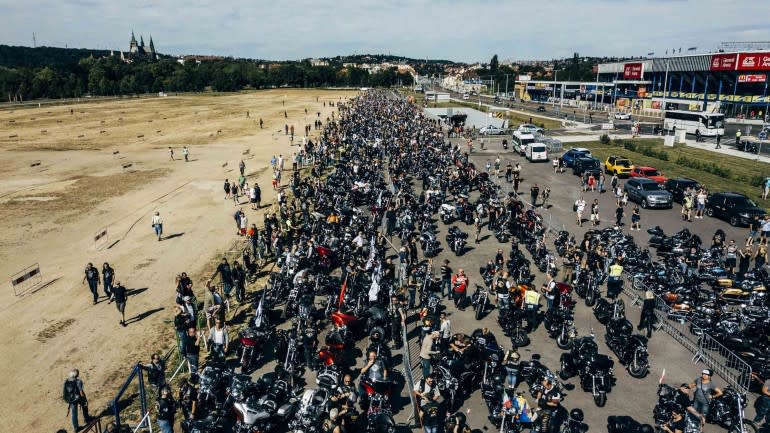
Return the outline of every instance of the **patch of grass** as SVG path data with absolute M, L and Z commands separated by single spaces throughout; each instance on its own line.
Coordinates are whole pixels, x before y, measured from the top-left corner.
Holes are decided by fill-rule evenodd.
M 770 175 L 770 164 L 685 146 L 665 147 L 662 139 L 638 139 L 633 141 L 627 140 L 615 140 L 610 144 L 604 144 L 599 141 L 580 143 L 580 147 L 585 147 L 591 150 L 592 154 L 603 162 L 610 155 L 617 155 L 629 158 L 633 164 L 655 167 L 669 178 L 684 177 L 692 178 L 705 186 L 710 192 L 731 191 L 745 194 L 767 209 L 766 202 L 761 200 L 761 189 L 757 184 L 759 180 Z M 669 160 L 660 159 L 664 156 Z

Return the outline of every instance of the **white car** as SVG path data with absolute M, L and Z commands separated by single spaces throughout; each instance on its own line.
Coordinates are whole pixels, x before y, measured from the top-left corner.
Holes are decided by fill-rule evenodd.
M 544 129 L 543 128 L 533 124 L 522 124 L 518 126 L 518 131 L 520 131 L 524 133 L 532 134 L 537 133 L 543 134 L 544 133 Z
M 501 128 L 491 125 L 480 128 L 480 133 L 483 135 L 501 135 L 505 133 L 505 132 L 506 131 Z
M 631 120 L 631 116 L 630 113 L 617 112 L 614 114 L 614 118 L 618 120 Z

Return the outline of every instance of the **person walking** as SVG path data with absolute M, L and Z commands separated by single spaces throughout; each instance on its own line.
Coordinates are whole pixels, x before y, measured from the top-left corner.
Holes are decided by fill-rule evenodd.
M 721 149 L 720 140 L 721 142 L 721 134 L 717 134 L 716 137 L 716 145 L 715 149 Z
M 93 296 L 93 304 L 96 304 L 98 301 L 98 287 L 100 280 L 98 269 L 94 267 L 92 263 L 88 263 L 85 270 L 85 275 L 82 283 L 88 282 L 89 288 Z
M 624 215 L 624 208 L 619 203 L 616 208 L 615 214 L 616 220 L 616 226 L 620 227 L 623 225 L 622 220 L 622 219 Z
M 218 266 L 212 278 L 218 274 L 220 276 L 223 287 L 223 292 L 226 298 L 229 298 L 231 292 L 233 288 L 232 270 L 226 258 L 227 257 L 223 257 L 221 262 Z
M 542 200 L 541 207 L 545 209 L 548 209 L 547 201 L 548 201 L 550 194 L 551 191 L 549 186 L 545 186 L 541 193 Z
M 582 196 L 580 198 L 576 200 L 573 207 L 573 212 L 574 210 L 576 214 L 576 218 L 578 226 L 582 227 L 582 221 L 583 213 L 585 209 L 586 203 Z
M 531 202 L 532 207 L 535 208 L 536 206 L 536 201 L 540 191 L 538 186 L 537 183 L 534 183 L 530 190 Z
M 639 206 L 635 206 L 632 212 L 631 220 L 632 224 L 630 230 L 635 230 L 639 231 L 641 230 L 640 225 L 640 218 L 641 220 L 640 210 Z
M 115 274 L 114 269 L 110 267 L 108 262 L 103 263 L 102 278 L 103 286 L 106 298 L 111 298 L 112 290 Z
M 735 136 L 735 146 L 738 147 L 740 146 L 741 136 L 741 131 L 739 130 L 737 130 Z
M 260 186 L 256 183 L 254 185 L 254 198 L 256 206 L 256 209 L 259 209 L 261 206 L 261 190 Z
M 73 369 L 69 374 L 68 378 L 64 383 L 62 396 L 64 400 L 68 405 L 68 414 L 71 415 L 71 420 L 73 427 L 75 433 L 82 429 L 78 422 L 78 408 L 82 409 L 84 423 L 88 423 L 92 419 L 88 411 L 88 402 L 83 383 L 79 376 L 79 369 Z
M 245 163 L 242 159 L 241 161 L 240 159 L 239 166 L 240 175 L 243 176 L 245 175 Z
M 170 156 L 170 160 L 172 161 L 175 161 L 174 155 L 174 151 L 172 147 L 171 148 L 169 145 L 168 150 Z
M 422 341 L 419 356 L 421 359 L 421 365 L 422 369 L 423 377 L 428 378 L 431 372 L 431 356 L 441 353 L 437 350 L 433 350 L 433 346 L 436 341 L 439 338 L 440 334 L 438 331 L 434 331 L 426 336 Z
M 652 333 L 652 329 L 656 321 L 655 311 L 656 305 L 654 293 L 648 289 L 645 293 L 640 317 L 640 321 L 637 327 L 638 330 L 642 330 L 647 329 L 647 338 L 650 338 Z
M 450 297 L 452 290 L 452 270 L 449 265 L 450 261 L 446 258 L 440 268 L 441 282 L 440 284 L 441 294 L 442 297 Z
M 231 190 L 231 185 L 229 181 L 229 179 L 225 179 L 223 187 L 223 189 L 225 193 L 225 199 L 229 199 L 230 198 Z
M 594 227 L 600 224 L 599 215 L 599 204 L 598 199 L 594 199 L 593 203 L 591 205 L 591 211 L 590 220 L 592 224 L 593 228 Z
M 182 152 L 184 157 L 185 162 L 189 162 L 189 150 L 187 146 L 183 146 Z
M 125 309 L 127 298 L 127 291 L 125 287 L 119 282 L 121 281 L 117 281 L 112 291 L 112 295 L 110 299 L 110 302 L 114 301 L 117 309 L 121 315 L 121 319 L 119 323 L 124 327 L 128 326 L 125 320 Z
M 160 216 L 158 211 L 157 210 L 152 218 L 152 226 L 154 229 L 158 241 L 162 241 L 163 226 L 163 222 L 161 217 Z

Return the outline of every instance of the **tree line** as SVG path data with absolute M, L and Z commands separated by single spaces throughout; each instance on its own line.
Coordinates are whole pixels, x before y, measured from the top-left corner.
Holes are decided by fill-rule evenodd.
M 398 72 L 396 68 L 384 69 L 371 74 L 367 70 L 339 65 L 321 66 L 312 66 L 309 61 L 295 62 L 269 63 L 243 59 L 225 59 L 196 62 L 188 61 L 183 64 L 172 58 L 164 58 L 154 61 L 137 61 L 127 64 L 114 55 L 98 58 L 91 57 L 80 59 L 77 63 L 67 62 L 54 62 L 50 65 L 22 66 L 0 66 L 0 92 L 9 99 L 69 98 L 88 95 L 105 96 L 165 92 L 183 92 L 211 90 L 224 92 L 275 87 L 326 87 L 341 86 L 364 87 L 387 87 L 400 84 L 411 85 L 413 81 L 411 74 Z

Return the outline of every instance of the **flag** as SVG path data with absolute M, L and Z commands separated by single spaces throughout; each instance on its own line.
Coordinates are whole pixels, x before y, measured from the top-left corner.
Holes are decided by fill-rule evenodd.
M 263 290 L 263 293 L 257 308 L 255 319 L 255 327 L 259 328 L 261 326 L 263 318 L 263 303 L 266 291 L 267 290 Z
M 662 372 L 661 376 L 659 380 L 659 385 L 663 384 L 664 383 L 665 375 L 665 371 L 666 373 L 665 367 Z
M 341 287 L 338 304 L 338 311 L 341 307 L 342 303 L 343 303 L 347 285 L 347 277 L 346 277 Z

